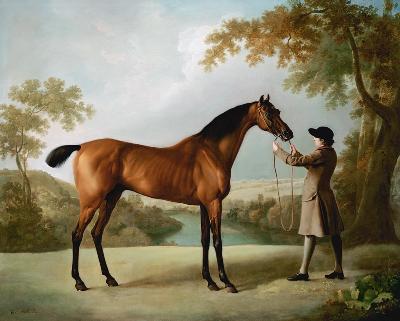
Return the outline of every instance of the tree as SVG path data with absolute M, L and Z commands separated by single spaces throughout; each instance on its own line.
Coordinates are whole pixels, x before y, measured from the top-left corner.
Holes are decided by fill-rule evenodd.
M 344 138 L 345 149 L 340 154 L 338 158 L 338 164 L 339 170 L 334 173 L 333 180 L 333 186 L 336 192 L 336 197 L 344 224 L 345 227 L 349 226 L 354 222 L 357 211 L 357 198 L 358 182 L 360 174 L 360 170 L 358 164 L 358 160 L 359 142 L 360 134 L 358 130 L 354 130 Z
M 22 179 L 22 189 L 25 203 L 30 205 L 32 198 L 31 188 L 27 172 L 27 162 L 29 158 L 37 158 L 46 144 L 42 141 L 40 137 L 46 134 L 51 122 L 59 122 L 66 131 L 73 130 L 77 123 L 83 122 L 84 116 L 91 117 L 94 111 L 92 106 L 84 103 L 82 100 L 82 94 L 80 88 L 76 86 L 71 86 L 65 89 L 65 81 L 55 78 L 50 78 L 41 84 L 39 80 L 27 80 L 20 85 L 11 87 L 8 95 L 13 104 L 0 104 L 0 154 L 3 159 L 7 157 L 15 157 L 16 163 Z
M 211 33 L 206 40 L 210 45 L 201 63 L 207 71 L 221 63 L 225 62 L 227 54 L 234 55 L 240 52 L 243 47 L 247 52 L 246 61 L 251 66 L 263 61 L 264 57 L 278 56 L 278 67 L 289 67 L 289 77 L 285 82 L 285 87 L 295 92 L 305 89 L 309 96 L 325 93 L 328 108 L 335 108 L 346 103 L 356 95 L 364 125 L 360 131 L 359 161 L 366 161 L 364 174 L 360 174 L 358 181 L 357 214 L 353 224 L 346 234 L 347 244 L 352 245 L 368 242 L 389 242 L 398 241 L 394 228 L 389 200 L 391 179 L 400 151 L 400 41 L 400 13 L 392 13 L 397 6 L 390 0 L 386 0 L 382 12 L 372 6 L 357 5 L 345 0 L 306 0 L 302 1 L 290 1 L 288 5 L 275 7 L 273 11 L 265 11 L 260 18 L 250 20 L 232 19 L 224 22 L 221 28 Z M 372 142 L 372 148 L 368 148 Z

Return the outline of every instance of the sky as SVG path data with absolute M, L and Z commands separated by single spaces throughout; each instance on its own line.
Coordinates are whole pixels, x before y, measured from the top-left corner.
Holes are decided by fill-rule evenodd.
M 206 48 L 205 37 L 226 19 L 233 17 L 251 18 L 260 16 L 264 10 L 271 9 L 283 1 L 185 1 L 181 0 L 135 1 L 122 0 L 106 1 L 47 0 L 37 1 L 18 0 L 10 1 L 0 0 L 0 103 L 11 103 L 7 95 L 10 87 L 29 79 L 45 80 L 51 76 L 65 80 L 66 86 L 77 85 L 82 89 L 84 102 L 92 104 L 96 110 L 94 117 L 78 125 L 72 132 L 64 132 L 57 123 L 51 127 L 47 135 L 42 137 L 47 145 L 40 157 L 29 161 L 29 168 L 43 170 L 58 178 L 73 182 L 71 157 L 61 168 L 53 169 L 47 166 L 44 161 L 49 152 L 60 145 L 75 144 L 106 137 L 147 145 L 162 147 L 171 145 L 199 131 L 217 115 L 232 107 L 257 100 L 262 95 L 270 94 L 272 103 L 281 111 L 281 116 L 294 132 L 293 142 L 301 152 L 308 153 L 314 149 L 312 137 L 307 132 L 308 127 L 329 126 L 335 133 L 335 148 L 338 153 L 343 149 L 343 139 L 355 125 L 349 114 L 351 106 L 345 106 L 333 111 L 326 111 L 324 97 L 308 98 L 305 93 L 293 94 L 283 89 L 282 82 L 287 76 L 286 69 L 277 69 L 276 59 L 270 58 L 255 67 L 249 67 L 244 60 L 245 53 L 231 58 L 211 72 L 205 72 L 199 64 Z M 272 144 L 273 136 L 255 127 L 247 133 L 232 170 L 232 180 L 274 178 Z M 278 162 L 279 177 L 288 177 L 291 169 Z M 16 168 L 14 159 L 0 160 L 0 168 Z M 295 177 L 304 177 L 305 170 L 296 168 Z M 289 144 L 282 144 L 287 150 Z

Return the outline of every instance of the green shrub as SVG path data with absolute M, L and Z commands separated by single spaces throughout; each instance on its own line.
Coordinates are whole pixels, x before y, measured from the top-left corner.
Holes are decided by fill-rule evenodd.
M 387 314 L 400 309 L 400 271 L 394 272 L 387 271 L 368 275 L 358 279 L 355 283 L 355 289 L 345 290 L 339 290 L 337 294 L 337 301 L 340 303 L 344 303 L 350 309 L 365 310 L 369 310 L 375 313 Z
M 37 205 L 35 196 L 33 194 L 31 203 L 27 203 L 24 199 L 23 188 L 21 184 L 13 182 L 7 182 L 2 187 L 0 199 L 0 232 L 2 236 L 0 239 L 0 250 L 4 252 L 31 252 L 51 250 L 59 248 L 61 244 L 60 240 L 56 237 L 54 227 L 49 220 L 43 217 L 41 208 Z

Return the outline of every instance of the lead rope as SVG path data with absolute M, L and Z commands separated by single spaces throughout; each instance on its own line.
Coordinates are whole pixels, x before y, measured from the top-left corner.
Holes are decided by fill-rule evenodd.
M 292 205 L 291 218 L 291 222 L 288 228 L 286 228 L 283 222 L 283 218 L 281 202 L 279 188 L 278 177 L 276 167 L 276 157 L 274 152 L 273 155 L 273 161 L 275 174 L 276 178 L 276 182 L 278 197 L 279 206 L 280 214 L 280 219 L 281 225 L 284 231 L 289 232 L 293 228 L 294 218 L 294 190 L 293 183 L 294 169 L 292 165 L 291 167 L 291 199 Z M 274 141 L 276 141 L 278 137 L 276 137 Z M 289 142 L 290 144 L 290 139 Z

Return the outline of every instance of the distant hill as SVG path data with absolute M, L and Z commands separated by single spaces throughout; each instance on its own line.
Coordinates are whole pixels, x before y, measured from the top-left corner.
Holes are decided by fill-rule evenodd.
M 62 196 L 68 193 L 72 197 L 77 197 L 77 193 L 74 185 L 59 179 L 55 178 L 46 172 L 39 170 L 34 170 L 26 172 L 30 180 L 31 184 L 32 191 L 41 193 L 39 192 L 45 191 L 55 196 Z M 19 174 L 18 170 L 12 170 L 4 169 L 0 171 L 0 188 L 7 182 L 11 181 L 14 182 L 21 182 L 20 174 Z

